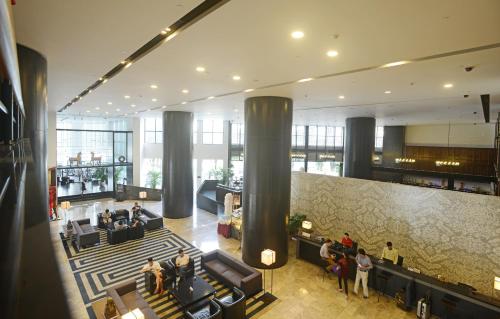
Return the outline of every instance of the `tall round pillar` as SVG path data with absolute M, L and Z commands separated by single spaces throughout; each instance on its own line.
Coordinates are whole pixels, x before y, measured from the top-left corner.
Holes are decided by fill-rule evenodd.
M 286 224 L 289 216 L 290 206 L 291 160 L 291 136 L 293 105 L 291 98 L 264 96 L 245 99 L 245 129 L 243 209 L 242 256 L 244 262 L 254 267 L 261 268 L 277 268 L 286 264 L 288 257 L 288 237 Z M 261 263 L 261 252 L 266 249 L 270 249 L 276 252 L 276 261 L 270 267 Z
M 346 137 L 345 141 L 344 162 L 344 176 L 349 177 L 365 179 L 372 179 L 372 158 L 374 150 L 375 138 L 375 118 L 361 117 L 359 118 L 350 118 L 346 119 L 346 129 L 345 133 Z
M 163 193 L 163 216 L 167 218 L 182 218 L 192 216 L 193 206 L 193 179 L 192 168 L 193 132 L 192 128 L 193 122 L 193 114 L 189 112 L 165 111 L 163 114 L 163 166 L 162 179 L 163 185 L 162 189 Z
M 25 191 L 30 197 L 25 202 L 25 211 L 27 212 L 25 220 L 25 226 L 30 227 L 47 221 L 48 217 L 48 190 L 47 167 L 47 125 L 48 121 L 47 114 L 47 62 L 44 56 L 36 51 L 21 45 L 17 45 L 19 66 L 20 79 L 23 95 L 24 106 L 26 115 L 23 129 L 24 133 L 24 137 L 30 139 L 31 153 L 33 161 L 27 165 L 26 187 Z

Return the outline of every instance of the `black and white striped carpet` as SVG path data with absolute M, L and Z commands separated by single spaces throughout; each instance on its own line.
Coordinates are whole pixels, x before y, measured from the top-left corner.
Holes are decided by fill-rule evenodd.
M 147 258 L 152 257 L 159 262 L 175 256 L 179 248 L 183 248 L 186 253 L 195 259 L 196 271 L 199 276 L 208 282 L 216 289 L 218 298 L 230 293 L 230 289 L 208 276 L 205 272 L 200 270 L 200 257 L 202 252 L 185 240 L 165 228 L 153 231 L 146 231 L 144 238 L 110 246 L 107 242 L 107 236 L 105 231 L 100 231 L 101 244 L 78 251 L 74 245 L 68 245 L 64 242 L 67 255 L 84 303 L 91 318 L 97 318 L 92 308 L 92 303 L 106 296 L 106 289 L 119 283 L 133 278 L 137 280 L 138 290 L 155 311 L 160 318 L 182 318 L 183 313 L 174 298 L 168 298 L 166 294 L 160 295 L 151 295 L 145 291 L 144 282 L 144 275 L 138 271 L 147 263 Z M 261 311 L 276 298 L 267 294 L 260 293 L 247 301 L 247 318 L 251 318 Z

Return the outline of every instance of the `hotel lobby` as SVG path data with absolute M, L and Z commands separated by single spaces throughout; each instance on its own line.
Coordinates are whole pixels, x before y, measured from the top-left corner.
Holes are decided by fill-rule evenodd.
M 500 319 L 500 7 L 500 0 L 397 1 L 283 0 L 69 1 L 1 0 L 0 5 L 0 139 L 1 159 L 0 203 L 3 214 L 1 268 L 3 295 L 1 299 L 4 318 L 154 318 L 273 319 L 314 318 L 449 318 Z

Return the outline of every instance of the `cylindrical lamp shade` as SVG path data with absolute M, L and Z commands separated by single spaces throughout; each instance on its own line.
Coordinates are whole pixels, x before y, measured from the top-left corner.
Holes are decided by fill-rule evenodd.
M 266 96 L 249 98 L 245 100 L 244 186 L 243 190 L 242 243 L 242 258 L 245 263 L 256 268 L 279 268 L 286 264 L 288 257 L 288 233 L 286 224 L 290 213 L 291 159 L 291 135 L 293 111 L 293 104 L 291 99 L 282 97 Z M 275 251 L 275 263 L 270 266 L 263 266 L 261 259 L 261 252 L 267 248 Z
M 312 222 L 308 221 L 303 221 L 302 224 L 302 228 L 309 230 L 312 229 Z
M 496 290 L 500 290 L 500 277 L 496 277 L 495 275 L 494 288 Z
M 71 208 L 70 202 L 69 201 L 65 201 L 63 202 L 62 202 L 60 206 L 61 206 L 62 209 L 66 209 L 66 210 L 70 208 Z
M 139 197 L 140 199 L 144 199 L 147 198 L 147 192 L 143 191 L 139 192 Z
M 261 263 L 267 266 L 269 266 L 275 263 L 276 261 L 276 255 L 275 251 L 268 249 L 266 249 L 261 252 Z

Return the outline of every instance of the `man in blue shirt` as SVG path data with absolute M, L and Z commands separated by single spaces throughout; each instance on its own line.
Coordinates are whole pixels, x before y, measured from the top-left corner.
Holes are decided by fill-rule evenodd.
M 373 268 L 372 263 L 370 259 L 366 254 L 365 249 L 359 249 L 356 257 L 357 269 L 355 282 L 354 289 L 354 293 L 357 295 L 358 291 L 360 279 L 362 281 L 363 291 L 363 296 L 365 299 L 368 298 L 368 276 L 369 270 Z

